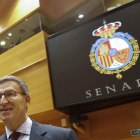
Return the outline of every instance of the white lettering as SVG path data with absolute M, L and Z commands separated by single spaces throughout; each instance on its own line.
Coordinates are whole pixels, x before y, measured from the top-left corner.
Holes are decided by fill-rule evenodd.
M 131 87 L 125 82 L 124 82 L 122 90 L 125 90 L 125 88 L 131 89 Z
M 110 89 L 112 91 L 116 92 L 115 85 L 111 85 L 113 86 L 113 88 L 106 86 L 107 92 L 108 95 L 110 93 L 109 90 Z
M 140 87 L 140 79 L 135 80 L 137 81 L 138 87 Z
M 86 98 L 90 98 L 92 96 L 90 92 L 92 91 L 88 90 L 86 92 L 87 95 Z
M 102 95 L 101 90 L 101 88 L 97 88 L 96 90 L 95 88 L 96 94 L 96 96 L 98 96 Z

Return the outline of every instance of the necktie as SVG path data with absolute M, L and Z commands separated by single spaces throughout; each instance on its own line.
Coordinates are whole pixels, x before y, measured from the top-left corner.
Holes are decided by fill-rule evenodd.
M 13 132 L 11 135 L 11 140 L 18 140 L 18 138 L 20 134 L 20 132 Z

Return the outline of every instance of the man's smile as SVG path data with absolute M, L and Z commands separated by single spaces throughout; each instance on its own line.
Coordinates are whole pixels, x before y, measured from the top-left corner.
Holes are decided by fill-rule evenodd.
M 4 108 L 6 109 L 1 109 L 0 112 L 7 112 L 14 109 L 10 108 L 6 108 L 8 109 Z

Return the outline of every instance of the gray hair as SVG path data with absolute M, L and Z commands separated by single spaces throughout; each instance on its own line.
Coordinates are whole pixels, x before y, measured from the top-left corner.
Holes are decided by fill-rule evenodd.
M 10 75 L 9 76 L 5 76 L 1 78 L 0 79 L 0 84 L 4 83 L 8 81 L 13 81 L 17 82 L 20 87 L 23 91 L 24 93 L 22 94 L 29 94 L 29 90 L 27 85 L 21 78 Z

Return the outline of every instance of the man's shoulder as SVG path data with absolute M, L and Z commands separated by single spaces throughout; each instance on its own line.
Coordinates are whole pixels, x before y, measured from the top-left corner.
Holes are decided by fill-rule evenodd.
M 67 133 L 71 131 L 72 131 L 72 129 L 59 127 L 45 124 L 42 124 L 34 121 L 33 123 L 37 123 L 36 124 L 38 127 L 42 127 L 44 129 L 49 133 L 53 133 L 55 131 L 60 134 L 63 133 Z
M 0 136 L 0 140 L 6 140 L 6 134 L 2 134 L 4 135 Z
M 39 130 L 43 130 L 45 132 L 46 130 L 46 135 L 50 138 L 54 137 L 52 138 L 54 139 L 58 139 L 58 138 L 67 140 L 69 137 L 70 139 L 69 140 L 78 140 L 78 139 L 76 135 L 72 129 L 64 128 L 50 125 L 42 124 L 41 124 L 37 122 L 33 121 L 33 125 L 34 123 L 33 127 L 37 127 L 41 129 Z

